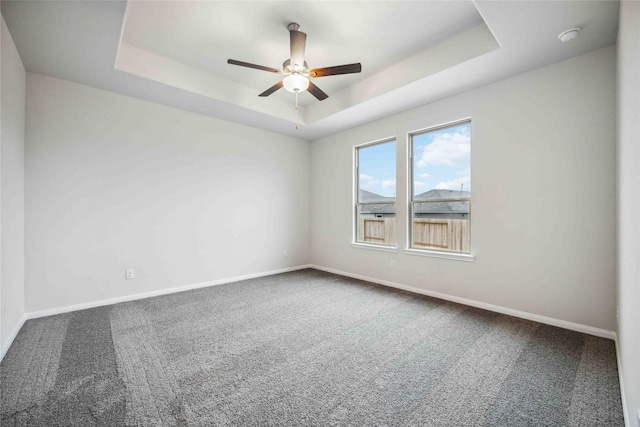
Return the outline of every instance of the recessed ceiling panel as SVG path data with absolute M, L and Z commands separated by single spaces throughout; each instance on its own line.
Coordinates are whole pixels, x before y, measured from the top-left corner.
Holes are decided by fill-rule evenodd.
M 385 80 L 384 91 L 406 84 L 409 73 L 399 76 L 390 72 L 401 62 L 418 72 L 414 79 L 424 75 L 420 66 L 414 67 L 408 60 L 459 34 L 484 23 L 471 1 L 440 2 L 391 1 L 363 2 L 245 2 L 141 1 L 128 3 L 117 66 L 121 70 L 187 90 L 195 90 L 200 86 L 202 95 L 232 102 L 230 97 L 253 90 L 256 99 L 236 100 L 239 105 L 290 119 L 291 112 L 280 111 L 283 106 L 294 104 L 294 95 L 284 90 L 277 91 L 266 99 L 257 99 L 259 94 L 282 79 L 281 75 L 227 64 L 229 58 L 279 69 L 289 57 L 289 23 L 296 22 L 307 35 L 305 58 L 311 69 L 358 62 L 362 64 L 362 73 L 318 78 L 313 82 L 331 97 L 365 80 Z M 318 101 L 308 93 L 300 93 L 298 105 L 314 110 Z M 351 106 L 347 103 L 325 102 L 335 108 L 321 108 L 324 116 Z M 194 85 L 185 82 L 203 79 L 204 73 L 209 75 L 209 85 Z M 478 52 L 462 47 L 468 55 L 460 59 L 467 60 L 487 51 Z M 165 66 L 149 67 L 144 64 L 160 61 L 166 60 Z M 307 112 L 296 117 L 297 121 L 316 116 Z M 437 57 L 422 57 L 421 61 L 442 61 Z M 451 66 L 450 61 L 444 61 L 442 66 Z M 378 95 L 374 89 L 368 97 Z M 236 84 L 237 90 L 229 90 Z
M 351 2 L 281 2 L 259 1 L 250 2 L 228 1 L 197 2 L 193 1 L 140 1 L 129 3 L 123 33 L 123 42 L 184 64 L 200 68 L 224 77 L 246 83 L 247 78 L 267 82 L 274 77 L 232 67 L 225 62 L 228 57 L 281 69 L 283 61 L 289 58 L 289 34 L 286 26 L 291 22 L 301 24 L 300 30 L 307 33 L 306 60 L 312 68 L 357 62 L 362 62 L 365 77 L 386 68 L 394 62 L 404 59 L 482 21 L 472 1 L 437 2 L 397 1 Z M 358 76 L 345 76 L 324 83 L 328 90 L 341 89 L 356 80 Z

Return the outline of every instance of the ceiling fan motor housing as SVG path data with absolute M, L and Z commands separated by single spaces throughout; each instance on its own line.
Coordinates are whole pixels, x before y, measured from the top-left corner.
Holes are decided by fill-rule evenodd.
M 285 74 L 289 73 L 298 73 L 303 75 L 308 76 L 308 64 L 305 60 L 302 67 L 296 67 L 291 65 L 291 61 L 292 60 L 288 59 L 287 60 L 283 62 L 283 71 Z

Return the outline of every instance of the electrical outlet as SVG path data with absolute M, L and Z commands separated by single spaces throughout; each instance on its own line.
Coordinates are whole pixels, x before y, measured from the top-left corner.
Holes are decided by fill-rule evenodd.
M 125 279 L 127 280 L 134 279 L 135 277 L 135 270 L 132 268 L 130 268 L 125 270 Z
M 396 262 L 395 260 L 391 260 L 390 263 L 390 267 L 393 269 L 397 268 L 396 267 Z
M 285 250 L 283 252 L 283 258 L 287 258 L 288 256 L 288 252 L 289 251 Z

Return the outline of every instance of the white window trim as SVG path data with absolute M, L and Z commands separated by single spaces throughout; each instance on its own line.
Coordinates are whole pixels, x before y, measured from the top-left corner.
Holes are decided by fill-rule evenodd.
M 376 244 L 371 244 L 358 242 L 354 242 L 350 244 L 354 248 L 361 249 L 378 251 L 387 252 L 398 253 L 398 246 L 392 246 Z
M 438 251 L 423 249 L 408 248 L 403 250 L 403 253 L 414 256 L 420 256 L 438 258 L 461 261 L 471 262 L 475 261 L 475 256 L 470 253 L 462 253 L 443 251 Z

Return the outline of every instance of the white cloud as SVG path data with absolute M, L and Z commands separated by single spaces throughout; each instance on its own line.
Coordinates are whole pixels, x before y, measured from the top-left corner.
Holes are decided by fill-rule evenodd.
M 396 184 L 396 180 L 394 179 L 387 179 L 382 181 L 382 187 L 385 189 L 391 188 L 395 188 Z
M 361 189 L 365 189 L 367 190 L 372 189 L 379 185 L 380 181 L 377 179 L 375 177 L 363 174 L 359 174 L 359 186 Z
M 460 161 L 468 159 L 470 152 L 470 136 L 459 132 L 457 133 L 444 133 L 437 136 L 432 143 L 425 146 L 421 156 L 417 163 L 417 167 L 426 167 L 429 165 L 445 165 L 452 166 Z
M 456 174 L 461 175 L 470 175 L 470 167 L 469 165 L 466 169 L 456 172 Z
M 427 173 L 422 173 L 417 175 L 418 177 L 423 179 L 427 178 L 431 178 L 432 176 L 431 174 Z
M 470 176 L 466 175 L 452 180 L 439 182 L 434 188 L 438 189 L 461 190 L 461 184 L 463 184 L 463 191 L 471 191 L 470 184 Z
M 427 183 L 419 181 L 414 181 L 414 188 L 423 188 L 427 187 Z

